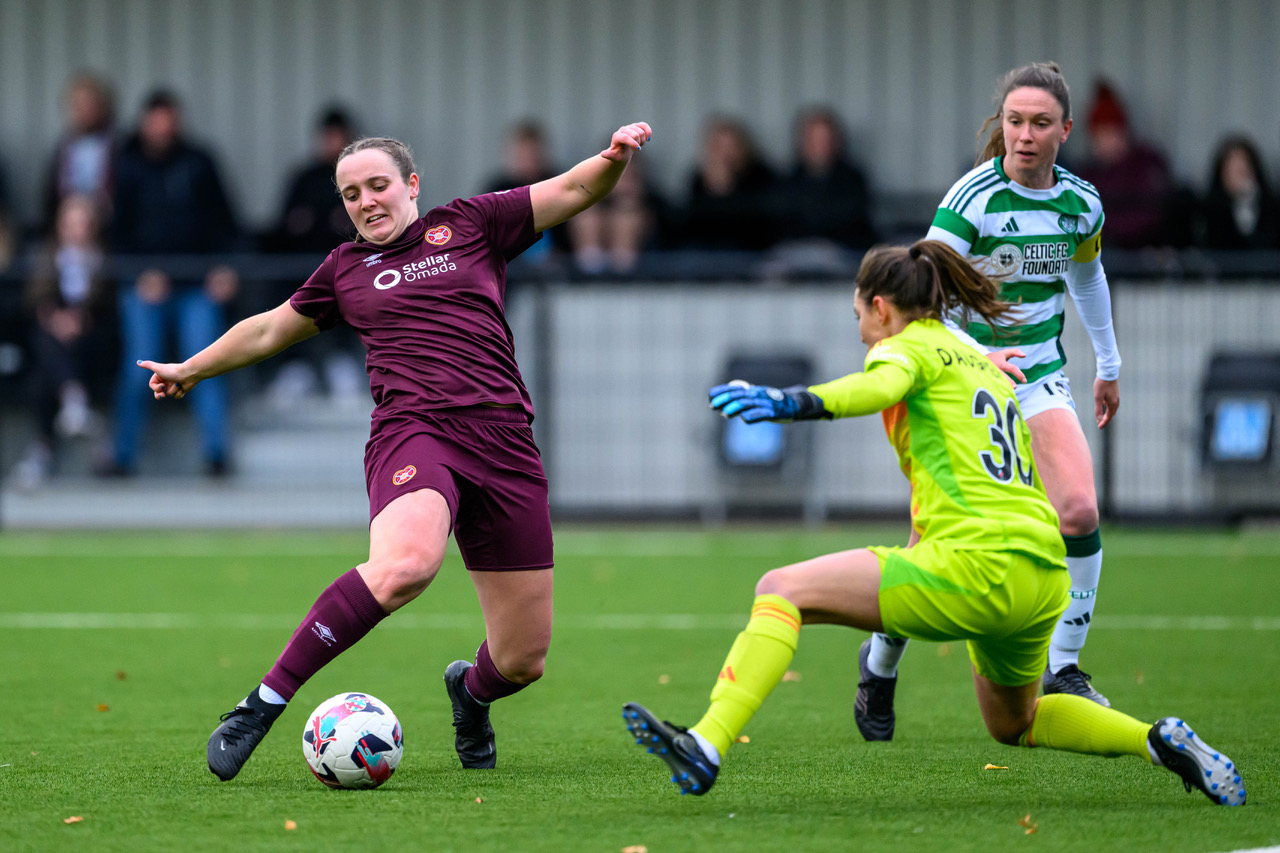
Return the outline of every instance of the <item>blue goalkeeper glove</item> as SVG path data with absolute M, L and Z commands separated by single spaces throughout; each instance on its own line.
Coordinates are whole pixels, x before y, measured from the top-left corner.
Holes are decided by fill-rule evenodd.
M 802 385 L 781 389 L 769 386 L 752 385 L 742 380 L 735 380 L 730 383 L 713 387 L 709 390 L 710 406 L 725 417 L 740 417 L 745 423 L 754 423 L 766 420 L 785 423 L 797 420 L 828 419 L 834 417 L 826 410 L 822 399 Z

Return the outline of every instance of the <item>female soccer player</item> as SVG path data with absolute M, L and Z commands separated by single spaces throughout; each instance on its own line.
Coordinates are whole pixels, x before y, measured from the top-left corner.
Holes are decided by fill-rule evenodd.
M 288 302 L 239 323 L 206 349 L 180 364 L 138 363 L 153 374 L 149 382 L 156 398 L 186 396 L 199 381 L 258 362 L 343 320 L 357 331 L 368 351 L 367 365 L 375 407 L 365 460 L 371 519 L 369 560 L 342 575 L 321 594 L 259 686 L 226 715 L 210 737 L 207 755 L 210 768 L 222 781 L 233 778 L 303 683 L 387 616 L 421 594 L 438 572 L 452 530 L 476 589 L 487 629 L 473 664 L 457 660 L 444 671 L 453 710 L 457 752 L 464 768 L 493 768 L 497 760 L 488 711 L 489 703 L 520 690 L 541 676 L 552 630 L 552 540 L 545 478 L 531 430 L 532 406 L 515 361 L 512 336 L 503 315 L 507 263 L 540 238 L 541 233 L 606 197 L 652 130 L 641 121 L 615 131 L 609 148 L 554 178 L 525 187 L 451 202 L 418 217 L 419 178 L 407 146 L 391 138 L 365 138 L 350 144 L 337 161 L 336 184 L 360 239 L 337 247 Z
M 870 251 L 860 267 L 854 301 L 862 339 L 870 348 L 863 372 L 817 386 L 777 389 L 736 382 L 711 389 L 711 407 L 748 422 L 847 417 L 882 412 L 889 437 L 912 488 L 912 538 L 908 548 L 876 547 L 828 555 L 766 573 L 758 583 L 750 620 L 731 648 L 711 694 L 711 708 L 691 730 L 663 722 L 638 703 L 624 705 L 624 719 L 635 740 L 667 762 L 682 793 L 706 794 L 717 778 L 722 757 L 785 672 L 796 650 L 801 624 L 832 623 L 934 641 L 967 640 L 980 710 L 990 734 L 1003 744 L 1046 747 L 1105 756 L 1134 755 L 1170 769 L 1219 804 L 1243 804 L 1245 790 L 1233 763 L 1201 742 L 1184 722 L 1170 716 L 1150 725 L 1075 695 L 1053 694 L 1036 699 L 1051 634 L 1068 601 L 1068 581 L 1057 517 L 1034 467 L 1030 436 L 1010 382 L 995 366 L 940 321 L 947 311 L 962 306 L 992 325 L 1007 322 L 1013 306 L 1000 300 L 1000 288 L 942 242 L 923 240 L 910 248 L 884 247 Z
M 1120 359 L 1113 330 L 1109 289 L 1100 259 L 1100 238 L 1104 216 L 1096 188 L 1055 164 L 1060 145 L 1066 141 L 1073 125 L 1067 84 L 1055 63 L 1035 63 L 1007 72 L 997 88 L 997 111 L 979 131 L 979 138 L 994 124 L 976 168 L 960 179 L 946 195 L 925 238 L 943 241 L 1002 282 L 1002 298 L 1019 306 L 1002 323 L 983 323 L 959 310 L 951 318 L 983 345 L 1020 346 L 1027 355 L 1013 362 L 1026 373 L 1017 395 L 1048 497 L 1058 514 L 1071 578 L 1070 604 L 1053 632 L 1044 680 L 1044 693 L 1069 693 L 1110 705 L 1078 665 L 1095 607 L 1102 554 L 1092 460 L 1063 368 L 1066 357 L 1060 343 L 1064 320 L 1065 292 L 1069 292 L 1094 346 L 1097 374 L 1093 389 L 1096 426 L 1105 428 L 1118 410 Z M 905 640 L 875 633 L 860 650 L 860 684 L 855 706 L 856 725 L 868 740 L 891 740 L 894 728 L 893 694 Z

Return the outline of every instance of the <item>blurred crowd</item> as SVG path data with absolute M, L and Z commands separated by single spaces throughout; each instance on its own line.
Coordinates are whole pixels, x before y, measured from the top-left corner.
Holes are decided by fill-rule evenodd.
M 336 105 L 323 111 L 315 126 L 311 157 L 292 174 L 275 223 L 256 234 L 236 215 L 214 155 L 184 130 L 182 102 L 171 91 L 153 91 L 141 104 L 132 127 L 121 127 L 110 84 L 94 74 L 80 73 L 65 88 L 65 129 L 47 158 L 38 223 L 20 223 L 12 216 L 0 167 L 0 275 L 19 257 L 23 274 L 0 276 L 13 310 L 0 317 L 0 341 L 13 340 L 23 351 L 22 387 L 36 416 L 35 438 L 8 477 L 19 487 L 35 487 L 55 469 L 60 443 L 95 435 L 100 440 L 94 466 L 101 476 L 134 475 L 151 405 L 137 359 L 178 357 L 206 346 L 228 326 L 228 315 L 266 309 L 286 299 L 301 281 L 256 282 L 252 293 L 242 293 L 237 272 L 218 260 L 238 251 L 321 256 L 354 233 L 333 183 L 337 154 L 361 132 L 350 112 Z M 655 252 L 680 251 L 790 254 L 818 266 L 833 253 L 857 252 L 881 240 L 919 236 L 929 222 L 912 223 L 918 234 L 877 233 L 877 200 L 836 111 L 815 105 L 798 112 L 785 168 L 760 151 L 743 121 L 725 114 L 706 119 L 698 155 L 680 199 L 665 198 L 639 157 L 607 200 L 550 232 L 518 262 L 581 276 L 632 276 Z M 1113 86 L 1098 81 L 1073 133 L 1087 138 L 1084 155 L 1063 164 L 1098 187 L 1106 213 L 1104 244 L 1113 248 L 1280 249 L 1280 218 L 1258 146 L 1245 135 L 1227 136 L 1216 148 L 1202 193 L 1177 180 L 1157 146 L 1135 135 L 1128 111 Z M 360 345 L 349 331 L 334 334 L 269 375 L 269 398 L 282 404 L 322 390 L 340 401 L 367 398 Z M 474 192 L 502 190 L 552 177 L 568 165 L 554 162 L 543 126 L 529 119 L 508 129 L 502 169 Z M 229 472 L 228 393 L 222 381 L 211 381 L 189 401 L 199 426 L 204 471 L 215 478 Z

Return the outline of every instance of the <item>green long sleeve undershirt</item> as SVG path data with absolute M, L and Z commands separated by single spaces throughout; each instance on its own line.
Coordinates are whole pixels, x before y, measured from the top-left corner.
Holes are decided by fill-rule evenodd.
M 818 385 L 810 386 L 808 390 L 822 399 L 825 408 L 834 418 L 864 416 L 882 411 L 903 400 L 912 386 L 912 375 L 904 368 L 893 363 L 879 362 L 868 371 L 853 374 Z

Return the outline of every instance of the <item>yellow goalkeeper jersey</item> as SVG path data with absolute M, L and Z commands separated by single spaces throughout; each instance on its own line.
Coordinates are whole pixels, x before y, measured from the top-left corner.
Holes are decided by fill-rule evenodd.
M 1059 531 L 1058 516 L 1049 501 L 1034 466 L 1029 433 L 1009 379 L 984 356 L 958 338 L 939 321 L 924 319 L 911 322 L 903 331 L 874 345 L 865 359 L 866 371 L 810 388 L 836 417 L 882 412 L 886 430 L 912 488 L 912 523 L 922 540 L 945 541 L 954 548 L 1019 551 L 1065 569 L 1065 547 Z

